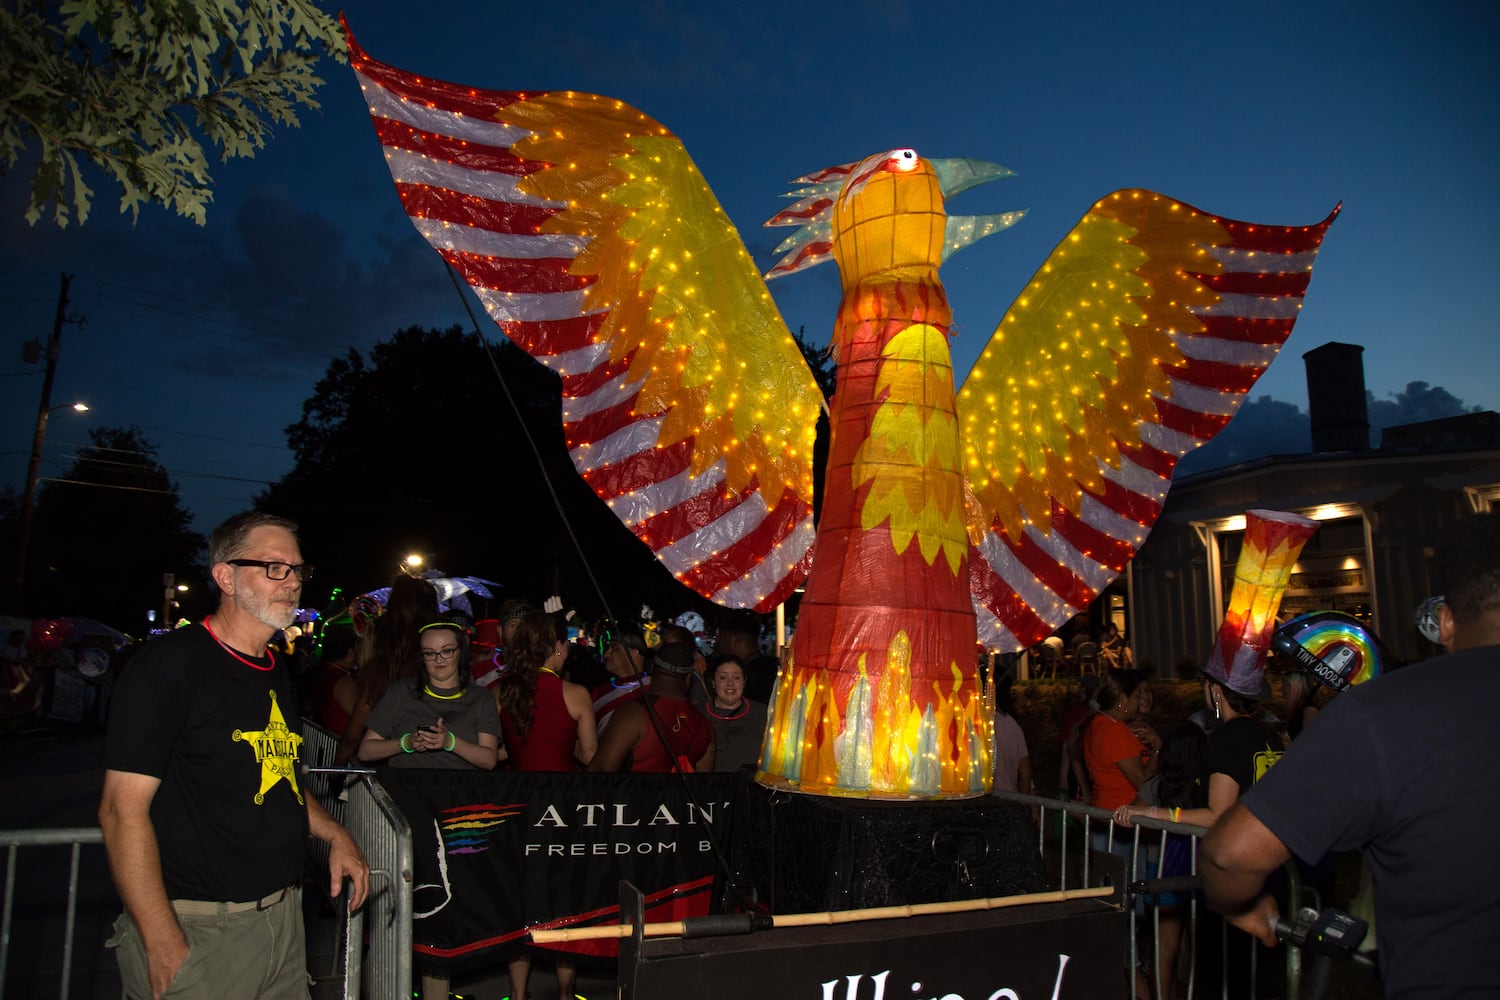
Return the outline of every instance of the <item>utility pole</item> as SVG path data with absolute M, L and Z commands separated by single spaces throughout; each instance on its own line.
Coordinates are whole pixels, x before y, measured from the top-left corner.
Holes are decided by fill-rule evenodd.
M 34 514 L 35 495 L 39 476 L 41 457 L 50 407 L 50 400 L 59 355 L 61 330 L 67 319 L 67 305 L 69 288 L 73 275 L 63 272 L 54 324 L 46 349 L 46 365 L 21 511 L 14 584 L 14 591 L 18 596 L 23 593 L 26 576 L 26 561 Z

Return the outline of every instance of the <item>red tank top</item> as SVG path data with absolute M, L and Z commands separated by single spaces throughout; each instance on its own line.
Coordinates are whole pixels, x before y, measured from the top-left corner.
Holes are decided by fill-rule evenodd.
M 534 712 L 530 729 L 523 737 L 518 731 L 515 720 L 508 710 L 501 710 L 501 723 L 510 769 L 518 771 L 574 771 L 580 768 L 573 754 L 577 740 L 577 725 L 568 710 L 563 697 L 562 680 L 554 673 L 544 670 L 538 674 Z
M 712 724 L 685 698 L 653 696 L 645 700 L 658 721 L 661 733 L 668 742 L 668 747 L 663 747 L 656 727 L 651 727 L 632 750 L 630 770 L 634 773 L 667 773 L 673 769 L 673 760 L 678 757 L 685 758 L 687 771 L 703 756 L 713 739 Z

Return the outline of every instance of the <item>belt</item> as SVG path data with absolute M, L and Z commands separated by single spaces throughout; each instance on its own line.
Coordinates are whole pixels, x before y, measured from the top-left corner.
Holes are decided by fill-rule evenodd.
M 208 916 L 225 915 L 251 911 L 263 911 L 279 904 L 291 893 L 294 887 L 288 886 L 277 890 L 258 900 L 242 902 L 226 902 L 173 899 L 171 904 L 175 912 L 183 916 Z

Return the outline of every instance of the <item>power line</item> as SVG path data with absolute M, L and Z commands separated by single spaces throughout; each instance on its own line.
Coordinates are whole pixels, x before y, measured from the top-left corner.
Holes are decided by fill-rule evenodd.
M 80 276 L 90 285 L 74 298 L 89 299 L 102 306 L 120 309 L 119 303 L 139 306 L 158 312 L 182 316 L 197 322 L 257 331 L 270 327 L 293 330 L 306 334 L 319 334 L 325 328 L 315 323 L 301 322 L 291 317 L 252 312 L 221 300 L 198 299 L 185 296 L 175 289 L 160 294 L 138 284 L 129 284 L 86 273 Z
M 261 442 L 254 442 L 184 431 L 173 428 L 152 427 L 145 425 L 136 425 L 141 426 L 143 430 L 153 430 L 177 435 L 222 443 L 262 448 L 292 450 L 285 444 L 268 444 Z
M 299 322 L 294 318 L 249 312 L 226 302 L 187 298 L 177 293 L 157 294 L 137 285 L 129 285 L 87 274 L 90 287 L 75 291 L 73 299 L 80 307 L 114 316 L 192 331 L 196 335 L 231 341 L 251 336 L 260 345 L 273 347 L 283 353 L 321 360 L 340 355 L 351 349 L 363 349 L 350 338 L 336 340 L 327 338 L 327 328 L 320 324 Z
M 105 489 L 114 489 L 126 491 L 165 495 L 173 495 L 174 491 L 165 489 L 127 486 L 126 485 L 64 479 L 48 477 L 40 477 L 37 482 L 57 483 L 63 484 L 87 486 Z
M 92 306 L 83 303 L 82 307 L 135 320 L 191 331 L 197 336 L 232 341 L 242 341 L 248 335 L 254 335 L 259 343 L 276 348 L 283 353 L 321 359 L 327 357 L 326 353 L 308 346 L 309 341 L 317 342 L 318 338 L 309 336 L 290 338 L 267 336 L 266 326 L 286 326 L 275 321 L 265 321 L 265 326 L 243 326 L 200 315 L 186 314 L 180 319 L 168 318 L 153 312 L 143 312 L 100 301 L 96 296 Z M 325 349 L 341 352 L 352 346 L 346 342 L 321 341 Z M 220 331 L 211 328 L 215 326 L 226 327 Z
M 246 447 L 252 447 L 270 450 L 285 450 L 291 454 L 292 450 L 285 443 L 273 444 L 260 441 L 250 441 L 184 431 L 177 428 L 133 423 L 127 426 L 139 428 L 144 431 L 150 431 Z M 95 445 L 65 439 L 60 442 L 64 447 L 75 448 L 95 448 Z M 20 452 L 0 452 L 0 455 L 15 454 Z M 106 425 L 111 427 L 121 425 Z
M 219 473 L 203 472 L 194 470 L 176 471 L 153 459 L 151 464 L 169 478 L 186 478 L 216 480 L 231 482 L 257 483 L 268 486 L 277 480 L 236 476 Z M 142 463 L 107 459 L 89 455 L 71 454 L 49 460 L 60 464 L 66 462 L 74 464 L 88 462 L 95 465 L 129 469 L 147 469 Z
M 179 472 L 171 474 L 178 477 L 235 482 L 253 483 L 269 487 L 279 480 L 269 480 L 254 478 L 229 476 L 220 474 L 193 472 Z

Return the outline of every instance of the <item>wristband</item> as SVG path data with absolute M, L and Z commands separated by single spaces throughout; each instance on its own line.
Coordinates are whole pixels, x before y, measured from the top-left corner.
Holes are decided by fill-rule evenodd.
M 449 734 L 449 741 L 446 750 L 452 752 L 456 746 L 456 734 L 450 731 Z
M 1173 809 L 1173 822 L 1180 822 L 1181 818 L 1181 813 L 1182 811 L 1180 807 Z
M 408 743 L 411 733 L 405 733 L 398 740 L 398 745 L 403 752 L 409 753 L 413 752 L 413 748 L 408 745 Z

